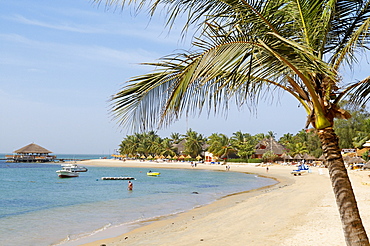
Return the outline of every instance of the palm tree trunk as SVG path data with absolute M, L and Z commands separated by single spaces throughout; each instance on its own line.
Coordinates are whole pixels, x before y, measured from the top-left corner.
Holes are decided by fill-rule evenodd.
M 349 179 L 340 150 L 337 136 L 332 128 L 330 127 L 318 131 L 318 135 L 320 139 L 325 158 L 327 162 L 330 177 L 341 219 L 346 243 L 349 246 L 366 246 L 370 245 L 367 235 L 362 223 L 350 180 Z

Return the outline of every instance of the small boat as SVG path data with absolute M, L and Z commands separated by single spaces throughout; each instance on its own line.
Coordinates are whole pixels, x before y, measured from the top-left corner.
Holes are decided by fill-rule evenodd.
M 79 166 L 76 164 L 71 163 L 68 163 L 60 165 L 62 166 L 62 169 L 66 167 L 72 168 L 71 169 L 72 171 L 79 172 L 87 172 L 88 170 L 87 168 L 80 166 Z
M 56 172 L 60 178 L 64 178 L 79 177 L 79 173 L 75 171 L 71 170 L 71 168 L 67 167 L 65 167 L 61 170 L 56 171 Z
M 151 176 L 158 176 L 161 174 L 158 172 L 150 172 L 152 171 L 146 173 L 148 174 L 146 175 Z

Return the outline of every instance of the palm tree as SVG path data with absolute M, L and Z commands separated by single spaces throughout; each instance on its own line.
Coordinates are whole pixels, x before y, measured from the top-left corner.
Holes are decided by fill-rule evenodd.
M 205 142 L 205 139 L 203 135 L 196 132 L 191 129 L 189 129 L 184 136 L 185 142 L 185 149 L 184 154 L 190 155 L 190 156 L 194 158 L 199 155 L 203 152 L 203 146 Z
M 177 144 L 182 140 L 181 135 L 180 133 L 171 133 L 170 138 L 170 140 L 174 143 L 172 144 Z
M 207 139 L 209 139 L 207 143 L 210 145 L 207 150 L 207 151 L 211 153 L 215 156 L 219 158 L 224 158 L 225 162 L 227 158 L 228 160 L 229 154 L 236 152 L 231 143 L 231 139 L 229 138 L 224 134 L 220 134 L 214 133 Z
M 297 154 L 301 154 L 301 155 L 310 152 L 307 149 L 306 143 L 304 142 L 300 142 L 293 144 L 289 144 L 288 146 L 290 150 L 289 154 L 292 156 L 295 156 Z
M 119 146 L 119 151 L 121 155 L 130 155 L 134 156 L 138 154 L 137 150 L 139 143 L 139 139 L 134 135 L 130 135 L 125 138 L 124 138 Z
M 247 133 L 243 133 L 239 131 L 232 134 L 234 135 L 231 137 L 231 141 L 233 148 L 237 151 L 237 155 L 244 159 L 248 158 L 254 153 L 255 149 L 256 148 L 254 148 L 257 143 L 256 138 Z
M 284 145 L 286 145 L 292 142 L 293 138 L 293 134 L 289 133 L 287 133 L 283 135 L 279 140 L 280 143 Z
M 162 146 L 160 154 L 163 155 L 168 156 L 166 155 L 175 156 L 176 154 L 175 149 L 173 145 L 172 140 L 168 138 L 165 138 L 161 143 L 161 148 Z
M 327 163 L 347 245 L 369 245 L 369 241 L 361 220 L 355 198 L 341 154 L 337 136 L 333 130 L 334 118 L 348 119 L 351 115 L 341 108 L 339 103 L 353 88 L 360 87 L 357 96 L 367 96 L 370 78 L 351 84 L 344 84 L 338 71 L 344 67 L 358 62 L 354 52 L 363 51 L 368 47 L 369 37 L 370 9 L 368 0 L 278 0 L 274 1 L 264 0 L 257 1 L 253 0 L 208 0 L 181 0 L 175 1 L 159 0 L 152 2 L 141 0 L 138 8 L 149 5 L 152 15 L 160 7 L 164 7 L 168 14 L 167 22 L 170 27 L 176 19 L 186 13 L 188 18 L 183 31 L 190 30 L 189 25 L 198 25 L 193 49 L 165 57 L 154 63 L 145 63 L 156 67 L 154 72 L 132 78 L 122 90 L 112 97 L 113 111 L 121 124 L 146 129 L 155 126 L 167 125 L 178 119 L 184 114 L 188 115 L 205 108 L 212 112 L 223 112 L 232 100 L 236 101 L 237 106 L 255 106 L 262 97 L 273 96 L 276 90 L 282 90 L 294 96 L 307 112 L 307 127 L 310 123 L 317 131 Z M 121 3 L 123 7 L 136 1 L 121 0 L 111 1 L 106 0 L 107 5 Z M 100 2 L 104 0 L 94 0 Z
M 268 131 L 267 138 L 271 138 L 275 139 L 276 133 L 275 133 L 272 131 Z

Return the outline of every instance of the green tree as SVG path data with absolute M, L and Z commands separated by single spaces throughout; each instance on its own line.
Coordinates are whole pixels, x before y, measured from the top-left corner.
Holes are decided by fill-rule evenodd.
M 122 141 L 120 145 L 119 146 L 119 151 L 121 155 L 124 155 L 135 156 L 138 154 L 137 149 L 139 145 L 140 142 L 136 135 L 127 135 Z
M 270 151 L 265 152 L 262 156 L 263 161 L 266 162 L 272 162 L 278 158 L 278 157 L 273 151 L 269 150 Z
M 160 154 L 165 156 L 169 155 L 173 157 L 174 156 L 176 155 L 175 148 L 174 148 L 172 140 L 168 138 L 166 138 L 161 141 L 161 151 L 159 152 Z
M 231 143 L 231 139 L 229 138 L 224 134 L 220 134 L 214 133 L 209 137 L 207 142 L 210 146 L 208 147 L 207 151 L 211 153 L 215 156 L 219 158 L 224 158 L 225 162 L 229 158 L 229 154 L 236 152 Z
M 266 136 L 267 138 L 271 138 L 275 139 L 276 135 L 277 134 L 272 131 L 268 131 L 267 135 Z
M 139 139 L 139 143 L 136 149 L 140 156 L 145 154 L 145 156 L 158 154 L 160 150 L 160 145 L 161 139 L 157 134 L 157 133 L 153 131 L 148 131 L 150 132 L 139 133 L 135 133 L 135 137 Z
M 182 139 L 182 137 L 180 133 L 171 133 L 170 138 L 170 139 L 173 143 L 174 144 L 178 144 Z
M 335 129 L 334 127 L 336 133 L 339 137 L 339 142 L 340 148 L 361 148 L 366 141 L 370 139 L 370 115 L 368 111 L 367 111 L 365 107 L 360 107 L 355 109 L 349 110 L 352 116 L 349 120 L 336 119 L 335 124 Z M 350 105 L 345 101 L 344 107 L 347 109 Z
M 293 156 L 297 155 L 295 154 L 300 154 L 300 155 L 310 152 L 307 149 L 306 143 L 304 142 L 297 142 L 299 143 L 289 144 L 290 151 L 289 153 Z
M 203 135 L 196 132 L 191 129 L 189 129 L 184 136 L 185 142 L 185 149 L 184 154 L 189 155 L 194 158 L 199 155 L 203 152 L 203 146 L 206 140 L 204 136 Z
M 257 143 L 266 138 L 267 138 L 267 135 L 263 134 L 264 133 L 259 133 L 257 134 L 256 134 L 253 136 L 256 141 L 256 143 Z
M 167 23 L 171 27 L 184 12 L 187 16 L 184 31 L 189 30 L 192 25 L 198 25 L 193 49 L 165 57 L 154 63 L 145 63 L 156 67 L 154 72 L 132 78 L 128 85 L 112 97 L 114 111 L 121 124 L 148 129 L 154 126 L 171 124 L 182 116 L 207 108 L 211 112 L 222 112 L 227 109 L 230 101 L 235 99 L 238 105 L 256 105 L 261 97 L 274 96 L 279 89 L 290 94 L 303 106 L 307 114 L 307 127 L 310 123 L 317 131 L 327 163 L 347 245 L 369 245 L 369 241 L 361 220 L 355 198 L 341 154 L 337 136 L 333 130 L 334 118 L 349 119 L 351 114 L 341 108 L 339 103 L 350 90 L 360 86 L 357 96 L 366 96 L 366 87 L 370 87 L 367 78 L 355 84 L 344 84 L 338 71 L 345 66 L 351 66 L 358 61 L 355 52 L 364 51 L 368 48 L 369 37 L 370 9 L 368 1 L 352 0 L 286 0 L 202 1 L 198 0 L 184 1 L 171 1 L 159 0 L 152 2 L 143 0 L 138 3 L 139 7 L 149 6 L 152 15 L 162 6 L 168 13 Z M 122 7 L 137 2 L 124 0 L 112 1 L 105 0 L 107 4 L 122 3 Z
M 316 157 L 320 157 L 322 154 L 322 149 L 320 140 L 316 132 L 317 131 L 311 130 L 300 130 L 296 135 L 288 134 L 282 135 L 284 136 L 280 138 L 279 142 L 285 145 L 289 151 L 289 154 L 293 156 L 298 153 L 308 153 Z M 304 145 L 304 152 L 301 150 Z
M 257 143 L 256 138 L 247 133 L 243 133 L 240 131 L 233 133 L 233 135 L 231 138 L 231 143 L 238 156 L 239 156 L 244 159 L 248 158 L 253 154 L 255 150 L 255 146 Z
M 366 162 L 369 161 L 369 150 L 367 150 L 362 156 L 362 157 Z
M 293 141 L 293 134 L 289 133 L 284 134 L 279 140 L 279 143 L 284 144 L 282 145 L 287 145 Z
M 321 156 L 323 152 L 320 140 L 316 132 L 317 131 L 310 131 L 306 134 L 308 135 L 307 140 L 307 145 L 308 153 L 309 153 L 317 158 Z

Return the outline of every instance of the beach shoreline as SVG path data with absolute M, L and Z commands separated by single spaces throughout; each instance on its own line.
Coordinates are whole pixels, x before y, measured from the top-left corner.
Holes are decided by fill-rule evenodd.
M 341 224 L 330 182 L 327 169 L 313 167 L 311 173 L 301 176 L 294 176 L 289 173 L 294 167 L 290 166 L 272 165 L 267 172 L 266 167 L 258 167 L 248 164 L 229 164 L 231 167 L 230 171 L 250 173 L 277 180 L 279 183 L 275 185 L 224 197 L 210 204 L 171 216 L 163 216 L 150 221 L 143 221 L 132 230 L 121 235 L 94 241 L 81 241 L 79 245 L 95 246 L 106 245 L 258 245 L 345 245 Z M 370 221 L 370 201 L 365 197 L 370 186 L 368 185 L 369 171 L 349 171 L 350 176 L 356 196 L 365 228 L 369 231 Z M 141 161 L 123 161 L 107 159 L 81 161 L 79 165 L 92 166 L 104 166 L 125 167 L 193 169 L 189 163 L 173 163 Z M 198 164 L 196 168 L 218 171 L 226 171 L 224 165 L 214 164 Z

